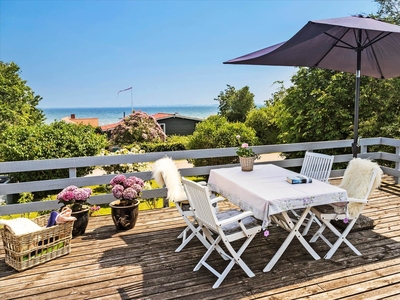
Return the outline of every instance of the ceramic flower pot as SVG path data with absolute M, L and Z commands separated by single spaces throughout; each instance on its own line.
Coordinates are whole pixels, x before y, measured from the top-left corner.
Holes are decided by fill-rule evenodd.
M 248 172 L 253 170 L 254 163 L 255 159 L 255 157 L 239 157 L 242 171 Z
M 117 230 L 126 230 L 134 228 L 136 223 L 139 211 L 139 205 L 140 201 L 136 200 L 132 205 L 126 205 L 128 206 L 121 205 L 120 200 L 117 200 L 110 203 L 111 211 L 112 218 Z
M 73 225 L 72 236 L 78 236 L 84 234 L 88 224 L 89 220 L 89 209 L 83 209 L 83 210 L 70 213 L 72 214 L 70 215 L 74 217 L 77 219 L 74 223 Z

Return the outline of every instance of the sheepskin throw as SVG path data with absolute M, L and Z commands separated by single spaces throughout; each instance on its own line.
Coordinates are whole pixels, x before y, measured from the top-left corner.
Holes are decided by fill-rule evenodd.
M 14 234 L 18 236 L 38 231 L 44 229 L 41 227 L 33 221 L 29 219 L 25 218 L 17 218 L 15 219 L 8 220 L 2 219 L 0 219 L 0 225 L 4 225 L 8 227 Z
M 380 186 L 381 180 L 382 171 L 378 164 L 367 159 L 353 158 L 349 163 L 345 171 L 343 179 L 339 187 L 340 187 L 346 190 L 349 198 L 363 199 L 367 199 L 373 191 L 375 189 Z M 349 203 L 347 208 L 350 218 L 354 218 L 359 215 L 363 208 L 364 204 L 360 203 Z M 370 194 L 366 195 L 367 194 L 370 181 L 373 170 L 377 170 L 377 174 L 374 181 Z
M 165 157 L 158 160 L 153 164 L 152 171 L 152 177 L 154 178 L 158 185 L 162 186 L 167 188 L 167 199 L 173 201 L 177 201 L 188 200 L 181 181 L 181 176 L 177 167 L 175 163 L 170 157 Z

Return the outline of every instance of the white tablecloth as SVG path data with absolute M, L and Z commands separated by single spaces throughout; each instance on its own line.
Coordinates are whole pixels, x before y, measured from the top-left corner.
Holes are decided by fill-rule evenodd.
M 347 193 L 345 189 L 315 180 L 311 183 L 297 184 L 291 184 L 285 181 L 287 176 L 299 175 L 296 173 L 272 164 L 265 165 L 255 165 L 253 171 L 249 172 L 243 172 L 240 167 L 214 169 L 210 171 L 209 181 L 208 182 L 210 189 L 226 197 L 233 203 L 245 210 L 249 210 L 253 212 L 256 218 L 264 221 L 264 226 L 269 223 L 269 216 L 293 209 L 303 208 L 338 202 L 347 202 Z

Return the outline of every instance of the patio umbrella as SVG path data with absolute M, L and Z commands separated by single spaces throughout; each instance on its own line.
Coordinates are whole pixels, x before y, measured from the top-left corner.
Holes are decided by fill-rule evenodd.
M 358 118 L 359 104 L 360 76 L 364 75 L 382 79 L 400 76 L 400 26 L 395 25 L 374 19 L 360 16 L 347 17 L 313 21 L 309 21 L 302 29 L 286 42 L 280 43 L 225 62 L 225 64 L 240 64 L 286 66 L 296 66 L 315 67 L 339 71 L 356 73 L 354 124 L 354 140 L 352 144 L 353 157 L 357 157 L 358 147 Z

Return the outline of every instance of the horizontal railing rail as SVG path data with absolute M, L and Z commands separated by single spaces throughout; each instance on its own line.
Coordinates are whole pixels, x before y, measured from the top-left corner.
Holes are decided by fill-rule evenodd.
M 46 170 L 69 169 L 69 178 L 65 178 L 15 183 L 0 184 L 0 195 L 10 195 L 25 192 L 32 192 L 58 190 L 70 185 L 85 186 L 108 184 L 115 175 L 111 174 L 105 175 L 77 177 L 76 168 L 85 167 L 144 162 L 151 163 L 164 156 L 168 156 L 175 160 L 236 156 L 236 147 L 227 148 L 192 150 L 122 155 L 85 157 L 5 162 L 0 162 L 0 175 L 11 175 L 15 172 L 24 172 Z M 396 183 L 399 183 L 400 173 L 400 140 L 381 137 L 360 139 L 360 153 L 357 157 L 394 162 L 394 168 L 382 166 L 384 173 L 395 178 Z M 252 147 L 256 154 L 280 153 L 286 153 L 302 151 L 313 151 L 325 149 L 336 149 L 351 148 L 352 139 L 333 141 L 313 142 L 256 146 Z M 21 204 L 11 204 L 0 206 L 0 216 L 3 215 L 39 211 L 58 209 L 60 205 L 57 200 L 50 200 Z M 184 168 L 179 169 L 182 176 L 207 176 L 212 168 L 233 167 L 229 165 L 207 166 L 202 167 Z M 300 167 L 304 158 L 295 158 L 255 163 L 260 164 L 272 163 L 285 168 Z M 166 197 L 166 188 L 155 189 L 143 191 L 142 198 L 147 199 Z M 109 203 L 114 200 L 112 194 L 92 195 L 89 202 L 96 205 Z M 368 152 L 368 146 L 380 145 L 393 147 L 393 153 L 383 152 Z M 334 164 L 349 162 L 352 158 L 351 154 L 335 155 Z M 145 180 L 151 179 L 151 171 L 129 173 L 125 175 L 134 175 Z M 343 175 L 344 169 L 334 169 L 331 173 L 331 177 L 338 177 Z

